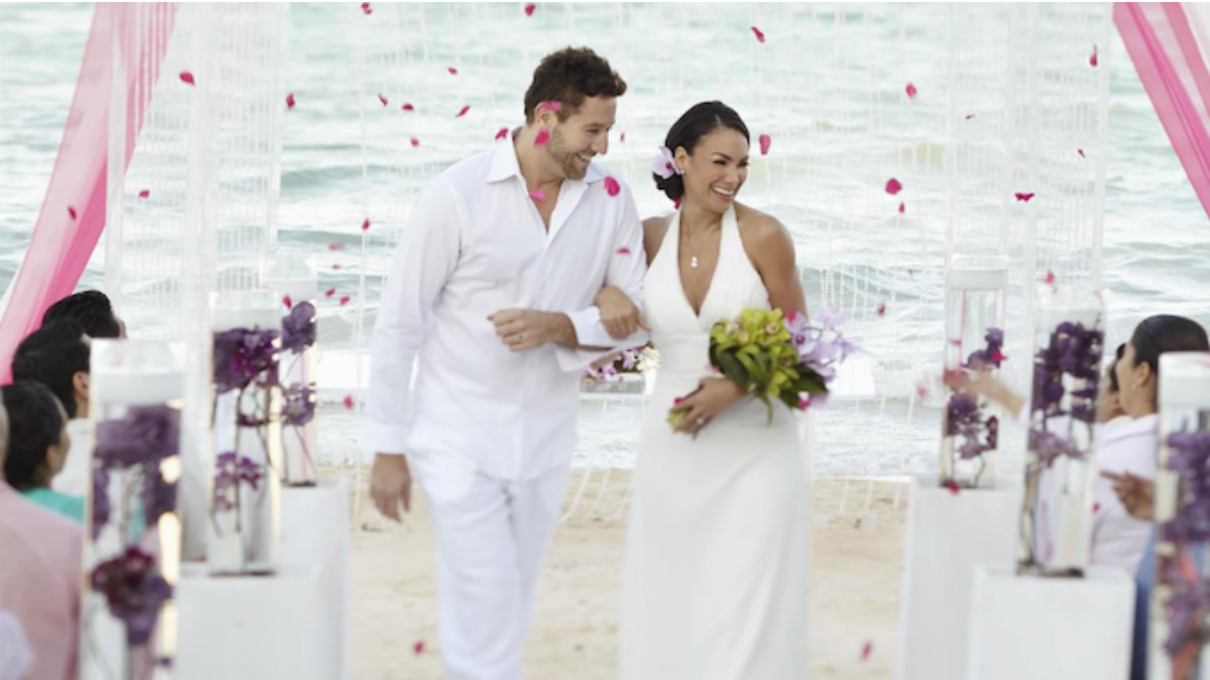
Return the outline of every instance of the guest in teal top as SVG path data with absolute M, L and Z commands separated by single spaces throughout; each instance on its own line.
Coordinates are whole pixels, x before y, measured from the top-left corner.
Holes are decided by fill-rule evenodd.
M 64 408 L 48 387 L 37 381 L 21 380 L 2 388 L 4 407 L 8 411 L 11 428 L 3 470 L 6 481 L 26 498 L 36 504 L 81 523 L 84 518 L 84 498 L 51 490 L 51 481 L 63 468 L 71 443 L 66 427 L 67 417 Z

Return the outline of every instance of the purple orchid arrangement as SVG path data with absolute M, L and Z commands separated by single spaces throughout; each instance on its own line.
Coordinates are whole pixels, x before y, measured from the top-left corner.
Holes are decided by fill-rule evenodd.
M 233 450 L 217 455 L 213 491 L 215 509 L 224 511 L 236 509 L 239 502 L 238 491 L 240 484 L 246 484 L 256 491 L 263 475 L 262 467 L 250 458 L 238 456 Z
M 1085 328 L 1082 324 L 1065 322 L 1058 325 L 1050 336 L 1048 346 L 1039 349 L 1035 357 L 1031 411 L 1042 413 L 1043 420 L 1066 415 L 1090 425 L 1096 421 L 1096 400 L 1101 374 L 1099 368 L 1103 348 L 1104 332 L 1096 328 Z M 1064 382 L 1065 377 L 1079 382 L 1081 388 L 1068 394 Z M 1070 407 L 1064 411 L 1062 404 L 1065 396 L 1070 397 Z
M 127 645 L 134 647 L 145 645 L 150 640 L 162 605 L 172 597 L 173 590 L 170 584 L 159 574 L 155 557 L 145 552 L 137 546 L 129 546 L 122 554 L 101 563 L 94 569 L 90 577 L 92 589 L 104 596 L 109 611 L 126 625 Z
M 274 384 L 277 378 L 275 369 L 278 361 L 280 333 L 276 330 L 237 329 L 214 333 L 214 382 L 219 393 L 235 390 L 242 390 L 259 377 L 262 384 Z
M 1169 632 L 1164 644 L 1165 650 L 1171 657 L 1188 644 L 1200 645 L 1210 638 L 1205 622 L 1210 612 L 1210 583 L 1198 576 L 1199 571 L 1190 564 L 1190 549 L 1210 542 L 1210 431 L 1174 432 L 1167 436 L 1168 458 L 1166 467 L 1178 474 L 1180 479 L 1179 504 L 1173 517 L 1160 525 L 1162 540 L 1175 544 L 1176 555 L 1163 558 L 1167 564 L 1161 571 L 1163 583 L 1171 589 L 1164 603 Z
M 282 419 L 283 425 L 297 427 L 305 425 L 314 419 L 317 400 L 315 390 L 303 384 L 293 384 L 283 390 L 284 400 L 282 411 Z
M 316 310 L 314 304 L 309 301 L 303 301 L 293 306 L 290 312 L 282 320 L 281 350 L 299 354 L 315 344 L 317 337 Z
M 986 465 L 984 454 L 998 449 L 999 421 L 995 414 L 985 417 L 986 401 L 964 390 L 955 389 L 951 394 L 947 404 L 944 429 L 945 436 L 955 438 L 943 450 L 943 455 L 952 457 L 956 452 L 958 459 L 967 461 L 978 459 L 979 465 L 972 479 L 965 481 L 972 487 L 977 487 Z M 974 371 L 985 371 L 999 367 L 1008 358 L 1003 355 L 1004 330 L 994 327 L 987 327 L 984 338 L 987 347 L 974 350 L 955 372 L 961 374 L 963 369 Z M 943 465 L 943 484 L 959 484 L 950 465 L 950 472 L 944 472 L 947 468 Z
M 639 372 L 639 365 L 643 347 L 637 347 L 624 350 L 612 361 L 599 366 L 591 365 L 584 371 L 584 379 L 594 383 L 612 383 L 618 381 L 622 373 L 634 373 Z

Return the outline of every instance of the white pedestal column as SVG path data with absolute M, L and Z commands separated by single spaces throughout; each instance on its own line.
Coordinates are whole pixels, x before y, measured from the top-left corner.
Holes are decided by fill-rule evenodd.
M 1010 568 L 1015 565 L 1018 521 L 1022 498 L 1022 486 L 1017 482 L 1001 482 L 993 489 L 962 489 L 958 494 L 937 486 L 936 476 L 914 477 L 906 547 L 900 631 L 900 650 L 896 676 L 897 680 L 960 680 L 964 677 L 970 596 L 975 567 L 980 564 L 1003 565 Z
M 977 567 L 972 591 L 965 679 L 975 680 L 1126 680 L 1129 676 L 1135 585 L 1132 577 L 1120 569 L 1091 567 L 1084 578 L 1046 578 L 1035 576 L 1017 576 L 1011 566 Z

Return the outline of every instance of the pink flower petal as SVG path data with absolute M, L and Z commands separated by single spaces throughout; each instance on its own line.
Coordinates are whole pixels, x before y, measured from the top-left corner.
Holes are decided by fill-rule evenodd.
M 620 140 L 619 138 L 620 143 L 625 143 L 626 139 L 626 134 L 627 133 L 623 132 L 620 135 Z
M 372 14 L 373 11 L 369 2 L 362 2 L 360 6 L 364 14 L 368 15 Z
M 143 199 L 149 199 L 150 192 L 148 189 L 144 189 L 138 192 L 138 198 Z
M 1032 192 L 1024 193 L 1022 192 L 1017 192 L 1014 194 L 1017 201 L 1028 202 L 1036 195 Z
M 368 231 L 371 226 L 371 221 L 369 218 L 365 218 L 361 226 L 362 231 Z
M 413 646 L 413 650 L 415 655 L 419 655 L 423 653 L 425 649 L 425 642 L 422 640 L 417 640 Z
M 405 103 L 401 106 L 401 110 L 407 112 L 411 112 L 415 110 L 415 107 L 410 103 Z
M 292 309 L 293 305 L 293 301 L 289 295 L 285 295 L 282 299 L 283 303 L 287 309 Z
M 885 189 L 886 193 L 893 195 L 897 195 L 903 188 L 901 183 L 896 178 L 891 178 L 886 182 Z
M 898 209 L 899 214 L 904 214 L 906 209 L 905 204 L 904 202 L 900 202 Z
M 798 404 L 798 409 L 806 411 L 810 406 L 810 397 L 799 397 Z
M 419 139 L 415 137 L 411 137 L 410 139 L 410 143 L 413 148 L 418 148 L 420 145 L 420 141 Z
M 1056 281 L 1056 277 L 1053 271 L 1048 270 L 1043 281 L 1047 284 L 1053 285 Z
M 1095 502 L 1093 506 L 1093 512 L 1095 513 L 1099 512 L 1101 508 L 1101 504 L 1099 502 Z
M 760 43 L 765 43 L 766 39 L 765 35 L 757 26 L 752 26 L 751 30 L 756 38 Z
M 453 67 L 448 67 L 447 69 L 450 74 L 457 76 L 459 72 L 457 68 Z
M 338 263 L 334 263 L 331 267 L 333 270 L 338 271 L 342 269 L 342 266 Z
M 456 117 L 464 117 L 469 111 L 471 107 L 470 105 L 464 105 L 456 115 Z
M 912 268 L 908 268 L 907 271 L 910 277 L 914 277 L 915 270 Z
M 71 206 L 67 206 L 67 211 L 69 215 L 72 220 L 77 220 L 77 212 L 75 208 Z
M 341 306 L 345 306 L 351 301 L 351 297 L 347 295 L 341 297 L 339 302 Z
M 885 316 L 887 310 L 887 306 L 885 302 L 884 303 L 880 303 L 877 309 L 877 316 L 881 317 Z
M 495 136 L 495 140 L 499 140 L 506 139 L 509 133 L 509 129 L 507 127 L 503 127 L 498 130 Z
M 905 91 L 909 99 L 913 99 L 917 96 L 918 92 L 916 87 L 913 83 L 909 82 L 905 86 Z
M 377 96 L 380 101 L 384 107 L 389 105 L 389 101 L 387 97 L 383 94 L 379 93 Z
M 621 255 L 629 255 L 631 254 L 631 250 L 627 247 L 620 247 L 616 252 Z
M 537 134 L 533 143 L 534 146 L 542 146 L 546 145 L 549 141 L 550 137 L 549 131 L 543 127 Z
M 611 197 L 615 197 L 620 193 L 621 189 L 619 182 L 614 177 L 607 176 L 604 181 L 604 185 L 607 192 Z
M 684 397 L 677 397 L 675 398 L 674 399 L 674 405 L 679 405 L 686 400 L 685 399 Z
M 555 100 L 551 100 L 549 101 L 545 101 L 540 103 L 540 105 L 554 112 L 560 112 L 562 109 L 562 102 Z
M 970 120 L 976 117 L 976 114 L 967 114 L 965 117 L 966 120 Z
M 768 155 L 771 145 L 771 137 L 767 134 L 761 134 L 758 138 L 759 147 L 762 156 Z
M 325 291 L 325 297 L 330 298 L 336 293 L 336 288 L 333 287 Z
M 545 192 L 536 189 L 529 192 L 529 195 L 532 200 L 536 202 L 540 202 L 544 201 L 545 197 Z
M 179 79 L 184 83 L 192 86 L 195 85 L 195 79 L 193 74 L 189 71 L 181 71 L 179 75 Z
M 674 200 L 674 208 L 679 210 L 682 204 L 682 200 L 678 198 Z
M 341 251 L 346 250 L 346 245 L 341 243 L 330 243 L 328 247 L 330 251 Z
M 355 405 L 355 401 L 352 395 L 346 395 L 343 401 L 344 406 L 349 410 L 353 410 Z
M 947 480 L 943 486 L 949 490 L 953 495 L 958 495 L 960 492 L 960 488 L 958 484 L 953 480 Z
M 1086 158 L 1085 152 L 1084 152 L 1082 148 L 1077 148 L 1077 152 L 1082 158 Z
M 1099 63 L 1097 46 L 1094 42 L 1092 53 L 1089 59 L 1089 63 L 1091 67 L 1097 67 Z
M 916 395 L 917 399 L 922 401 L 928 398 L 929 392 L 926 386 L 922 385 L 916 385 Z
M 860 659 L 863 661 L 867 660 L 872 652 L 873 646 L 872 640 L 866 640 L 862 647 Z
M 288 109 L 291 109 L 295 107 L 296 102 L 294 93 L 288 93 L 286 97 L 286 104 Z

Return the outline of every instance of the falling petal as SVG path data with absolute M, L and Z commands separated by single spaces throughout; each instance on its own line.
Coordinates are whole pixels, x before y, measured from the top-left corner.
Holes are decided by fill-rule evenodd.
M 885 189 L 886 193 L 893 195 L 898 194 L 903 188 L 901 183 L 896 178 L 891 178 L 886 182 Z
M 627 255 L 631 254 L 631 250 L 627 247 L 620 247 L 616 252 L 621 255 Z
M 761 134 L 758 139 L 761 155 L 768 155 L 771 145 L 771 137 L 767 134 Z
M 294 108 L 296 102 L 294 93 L 288 93 L 286 97 L 286 104 L 288 109 Z
M 499 140 L 506 139 L 509 133 L 509 129 L 507 127 L 503 127 L 498 130 L 495 136 L 495 140 Z
M 373 11 L 369 2 L 362 2 L 360 6 L 364 14 L 368 15 L 372 14 Z
M 333 287 L 325 291 L 325 297 L 330 298 L 336 293 L 336 288 Z
M 332 265 L 332 269 L 338 271 L 342 269 L 342 267 L 339 263 L 335 263 L 333 264 Z
M 868 640 L 863 644 L 860 657 L 862 661 L 866 661 L 872 652 L 873 646 L 872 641 Z
M 415 110 L 415 107 L 410 103 L 404 103 L 401 107 L 401 111 L 411 112 Z
M 877 316 L 881 317 L 885 316 L 887 310 L 887 306 L 885 302 L 884 303 L 880 303 L 877 309 Z
M 387 97 L 380 93 L 377 96 L 380 101 L 384 107 L 389 105 L 389 101 Z
M 68 206 L 67 211 L 69 215 L 72 220 L 77 220 L 77 212 L 75 208 L 71 206 Z
M 554 112 L 560 112 L 562 109 L 562 102 L 555 100 L 551 100 L 549 101 L 544 101 L 540 105 Z
M 970 120 L 976 117 L 976 114 L 967 114 L 965 117 L 966 120 Z
M 346 249 L 346 245 L 341 243 L 329 243 L 329 251 L 342 251 Z
M 524 6 L 524 11 L 527 16 L 532 16 L 536 8 L 536 5 L 531 3 Z
M 1094 42 L 1092 53 L 1089 59 L 1089 64 L 1093 67 L 1097 67 L 1099 62 L 1097 45 Z
M 627 133 L 623 132 L 620 135 L 620 143 L 625 143 L 626 139 L 626 134 Z
M 908 268 L 907 271 L 910 277 L 914 277 L 915 271 L 913 268 Z
M 674 208 L 679 210 L 682 204 L 682 200 L 678 198 L 674 200 Z
M 905 88 L 905 91 L 909 99 L 913 99 L 917 96 L 918 92 L 916 87 L 912 82 L 908 82 Z
M 1093 506 L 1093 512 L 1095 513 L 1099 512 L 1101 508 L 1101 504 L 1099 502 L 1095 502 Z
M 181 71 L 179 75 L 180 80 L 186 84 L 191 85 L 191 86 L 195 85 L 195 79 L 193 74 L 189 71 Z
M 536 189 L 529 192 L 529 195 L 532 200 L 536 202 L 543 202 L 545 198 L 545 192 Z
M 369 218 L 366 218 L 363 222 L 361 226 L 362 231 L 368 231 L 371 226 L 371 222 Z
M 1085 152 L 1081 148 L 1077 148 L 1077 152 L 1082 158 L 1086 158 Z
M 351 297 L 346 295 L 347 296 L 342 296 L 340 299 L 340 305 L 343 306 L 347 305 L 351 300 Z
M 606 177 L 604 181 L 604 185 L 607 192 L 611 197 L 617 196 L 620 193 L 621 189 L 619 182 L 613 177 Z
M 904 202 L 900 202 L 898 209 L 899 214 L 904 214 L 906 209 L 905 204 Z
M 953 480 L 947 480 L 944 485 L 953 495 L 958 495 L 960 492 L 960 488 L 958 484 Z
M 459 73 L 457 68 L 453 67 L 448 67 L 447 69 L 450 74 L 455 76 Z
M 150 192 L 148 189 L 144 189 L 138 192 L 138 198 L 143 199 L 149 199 Z
M 415 655 L 419 655 L 423 653 L 425 649 L 425 644 L 423 640 L 417 640 L 413 646 L 413 650 Z M 528 6 L 532 8 L 532 5 Z
M 414 137 L 410 138 L 410 143 L 413 148 L 418 148 L 420 145 L 420 141 L 417 137 Z
M 282 299 L 283 303 L 287 309 L 292 309 L 293 305 L 293 301 L 289 295 L 285 295 Z
M 344 406 L 349 410 L 353 410 L 355 405 L 355 401 L 352 395 L 346 395 L 343 401 Z
M 456 117 L 463 117 L 468 113 L 470 109 L 470 105 L 464 105 L 456 115 Z
M 917 399 L 922 401 L 928 398 L 929 392 L 926 386 L 922 385 L 916 385 L 916 395 Z
M 757 26 L 752 26 L 751 30 L 756 38 L 760 43 L 765 43 L 766 39 L 765 35 Z
M 1052 271 L 1048 270 L 1043 281 L 1047 284 L 1053 285 L 1055 283 L 1056 279 L 1055 275 Z
M 1017 201 L 1028 202 L 1036 195 L 1032 192 L 1025 193 L 1021 192 L 1017 192 L 1014 194 Z
M 549 131 L 543 127 L 537 134 L 533 143 L 534 146 L 542 146 L 546 145 L 549 141 L 550 137 Z

